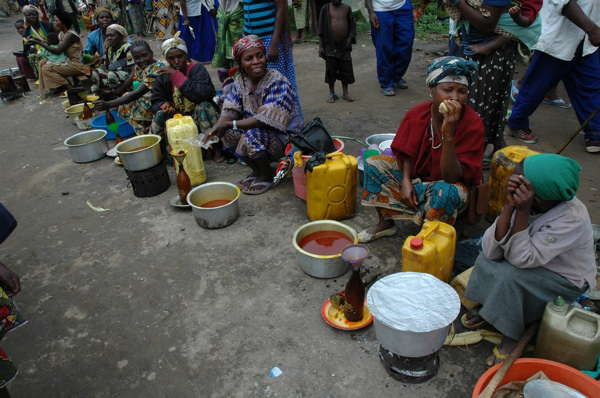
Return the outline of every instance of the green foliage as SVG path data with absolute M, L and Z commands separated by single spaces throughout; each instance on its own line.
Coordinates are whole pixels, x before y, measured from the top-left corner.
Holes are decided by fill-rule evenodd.
M 415 23 L 415 29 L 416 37 L 422 39 L 428 38 L 430 34 L 448 34 L 449 26 L 448 22 L 440 21 L 437 18 L 437 14 L 438 10 L 437 1 L 434 1 L 428 5 L 419 23 Z M 417 5 L 415 1 L 413 4 L 415 8 Z

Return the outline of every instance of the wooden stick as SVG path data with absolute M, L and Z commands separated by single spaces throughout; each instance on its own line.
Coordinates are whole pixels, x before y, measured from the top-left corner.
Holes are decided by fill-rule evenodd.
M 569 139 L 557 152 L 557 154 L 561 154 L 561 153 L 572 141 L 579 133 L 595 116 L 600 110 L 600 108 L 598 108 L 592 114 L 575 132 Z
M 518 342 L 508 356 L 503 362 L 501 366 L 491 379 L 487 386 L 477 398 L 491 398 L 494 392 L 515 360 L 520 357 L 538 328 L 540 322 L 534 322 L 527 330 L 523 336 Z

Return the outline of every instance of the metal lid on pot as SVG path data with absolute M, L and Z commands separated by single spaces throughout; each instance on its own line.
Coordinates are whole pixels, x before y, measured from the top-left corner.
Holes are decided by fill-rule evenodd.
M 385 277 L 376 282 L 369 290 L 367 296 L 368 307 L 378 321 L 396 330 L 415 332 L 427 332 L 439 329 L 447 326 L 455 320 L 460 310 L 460 300 L 458 295 L 452 287 L 429 274 L 412 272 L 399 272 Z

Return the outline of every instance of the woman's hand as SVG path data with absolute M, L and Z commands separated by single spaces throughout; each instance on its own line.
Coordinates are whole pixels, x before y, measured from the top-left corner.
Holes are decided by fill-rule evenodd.
M 460 120 L 462 112 L 462 105 L 458 101 L 454 100 L 445 100 L 439 105 L 439 110 L 443 117 L 443 121 L 441 129 L 442 133 L 446 135 L 454 136 L 456 126 Z
M 203 139 L 203 144 L 206 144 L 209 140 L 210 139 L 214 137 L 222 138 L 225 134 L 226 131 L 231 128 L 230 124 L 232 123 L 229 121 L 225 121 L 219 120 L 207 133 L 204 140 Z
M 522 176 L 518 176 L 521 183 L 515 190 L 514 188 L 513 198 L 517 212 L 520 212 L 528 214 L 530 213 L 531 207 L 535 196 L 535 192 L 529 180 Z
M 402 191 L 404 198 L 404 203 L 412 208 L 416 211 L 418 208 L 418 200 L 416 192 L 412 183 L 409 179 L 402 178 Z
M 93 102 L 95 110 L 100 111 L 105 111 L 110 109 L 109 102 L 102 100 L 98 100 Z
M 17 274 L 0 262 L 0 285 L 5 292 L 9 297 L 16 295 L 21 289 L 20 280 Z
M 159 75 L 161 75 L 165 74 L 169 76 L 170 77 L 177 71 L 168 65 L 165 66 L 161 67 L 158 72 Z

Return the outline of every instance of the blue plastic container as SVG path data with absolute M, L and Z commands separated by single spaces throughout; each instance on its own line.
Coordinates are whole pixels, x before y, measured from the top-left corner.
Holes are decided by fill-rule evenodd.
M 123 119 L 117 116 L 118 110 L 112 110 L 111 113 L 114 117 L 116 122 L 119 122 L 118 132 L 121 138 L 126 138 L 131 136 L 135 134 L 133 127 Z M 116 137 L 114 132 L 107 129 L 106 122 L 106 114 L 101 114 L 95 117 L 90 123 L 93 128 L 105 130 L 107 132 L 106 139 L 109 140 L 115 140 Z

